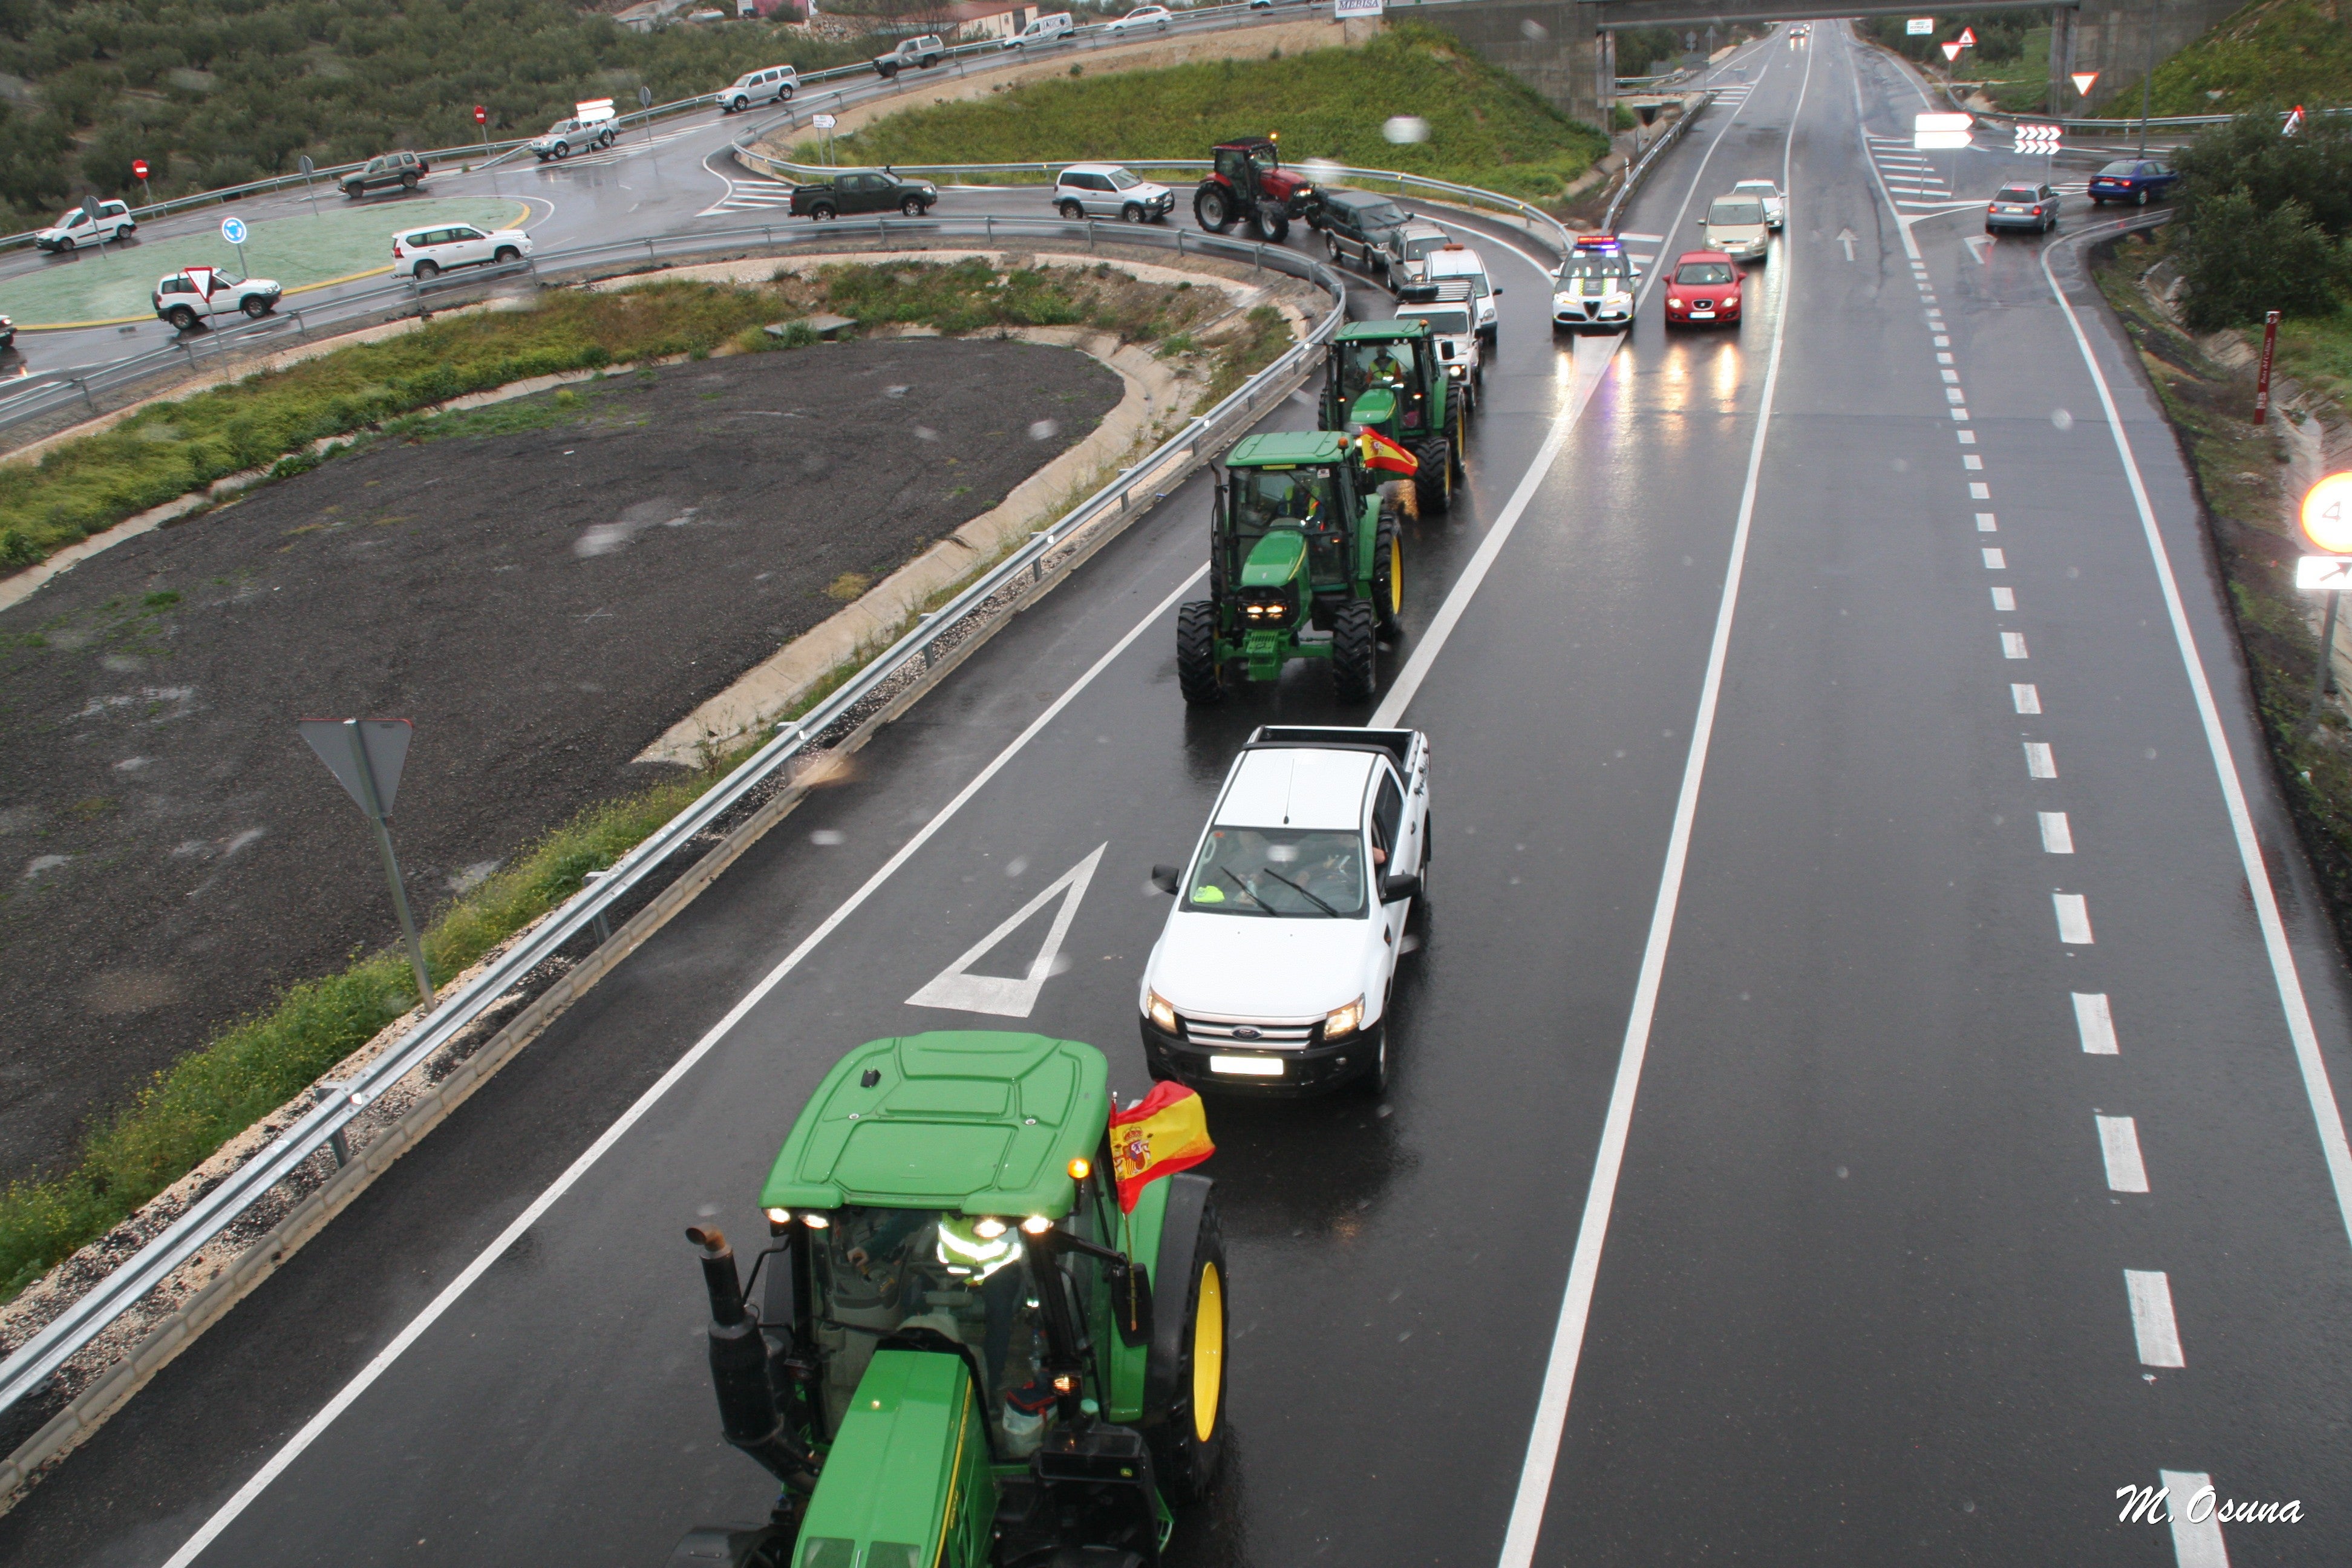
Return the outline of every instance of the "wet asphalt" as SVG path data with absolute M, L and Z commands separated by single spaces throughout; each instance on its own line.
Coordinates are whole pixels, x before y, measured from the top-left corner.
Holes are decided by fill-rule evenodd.
M 1791 214 L 1737 331 L 1664 334 L 1654 289 L 1627 342 L 1551 342 L 1538 271 L 1490 247 L 1506 311 L 1463 504 L 1409 540 L 1406 658 L 1523 480 L 1527 503 L 1405 714 L 1435 746 L 1430 920 L 1400 983 L 1388 1099 L 1210 1107 L 1233 1278 L 1232 1463 L 1218 1496 L 1180 1520 L 1172 1562 L 1204 1563 L 2215 1563 L 2200 1530 L 2116 1522 L 2116 1489 L 2189 1473 L 2238 1501 L 2299 1501 L 2302 1522 L 2221 1526 L 2233 1563 L 2341 1561 L 2352 1548 L 2342 1426 L 2351 1251 L 2314 1102 L 2347 1072 L 2347 980 L 2271 781 L 2181 459 L 2079 268 L 2080 205 L 2056 239 L 1969 247 L 1975 216 L 1911 212 L 1920 278 L 1864 157 L 1926 104 L 1825 24 L 1808 50 L 1767 44 L 1744 101 L 1710 110 L 1636 204 L 1628 231 L 1672 236 L 1733 179 L 1790 168 Z M 1100 846 L 1103 863 L 1028 1026 L 1098 1043 L 1123 1094 L 1142 1089 L 1135 979 L 1165 911 L 1144 875 L 1185 846 L 1252 725 L 1347 719 L 1316 669 L 1198 714 L 1175 691 L 1171 608 L 1202 563 L 1206 483 L 1197 478 L 975 656 L 153 1384 L 0 1524 L 0 1557 L 55 1563 L 163 1563 L 277 1455 L 282 1464 L 201 1556 L 208 1563 L 656 1563 L 688 1525 L 760 1518 L 769 1487 L 716 1436 L 683 1223 L 755 1226 L 754 1185 L 810 1087 L 847 1045 L 892 1032 L 999 1023 L 904 1002 L 981 934 Z M 2235 781 L 2284 915 L 2273 950 L 2242 868 L 2224 781 Z M 2090 370 L 2042 269 L 2045 254 L 2107 382 L 2156 525 L 2148 533 Z M 2116 1052 L 2085 1051 L 2074 995 L 2107 997 Z M 1954 189 L 1989 185 L 2015 161 L 1952 154 Z M 2063 941 L 2053 895 L 2083 898 L 2093 941 Z M 2299 1062 L 2283 996 L 2305 1000 L 2316 1044 Z M 562 1192 L 489 1262 L 483 1251 L 557 1183 Z M 1528 479 L 1537 448 L 1580 400 L 1555 461 Z M 730 1029 L 709 1031 L 822 931 Z M 2146 1314 L 2168 1300 L 2179 1355 Z M 2150 543 L 2179 584 L 2173 615 Z

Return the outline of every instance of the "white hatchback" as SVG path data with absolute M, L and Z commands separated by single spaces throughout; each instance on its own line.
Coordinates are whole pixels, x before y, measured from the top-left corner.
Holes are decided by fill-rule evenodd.
M 1153 1077 L 1201 1088 L 1299 1095 L 1359 1081 L 1377 1093 L 1387 1087 L 1389 1001 L 1413 903 L 1423 898 L 1430 828 L 1429 742 L 1419 731 L 1265 726 L 1257 730 L 1234 763 L 1189 868 L 1154 867 L 1152 883 L 1178 899 L 1146 967 L 1139 1000 L 1147 1066 Z
M 478 265 L 498 265 L 519 261 L 531 255 L 532 243 L 529 234 L 518 229 L 482 230 L 467 224 L 402 231 L 394 237 L 393 274 L 425 281 L 452 268 Z

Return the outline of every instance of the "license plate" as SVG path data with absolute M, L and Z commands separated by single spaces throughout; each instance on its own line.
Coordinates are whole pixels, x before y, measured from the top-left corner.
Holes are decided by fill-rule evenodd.
M 1711 310 L 1694 310 L 1687 313 L 1692 320 L 1713 320 L 1717 313 Z
M 1284 1075 L 1284 1063 L 1278 1058 L 1250 1056 L 1212 1055 L 1209 1059 L 1211 1072 L 1223 1075 L 1278 1078 Z

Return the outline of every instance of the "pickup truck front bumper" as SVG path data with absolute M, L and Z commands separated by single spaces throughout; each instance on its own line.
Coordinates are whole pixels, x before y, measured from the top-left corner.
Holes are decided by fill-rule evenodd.
M 1155 1079 L 1171 1079 L 1201 1091 L 1273 1098 L 1301 1098 L 1328 1092 L 1371 1071 L 1379 1059 L 1384 1019 L 1336 1042 L 1294 1049 L 1247 1049 L 1227 1041 L 1191 1041 L 1160 1029 L 1148 1016 L 1139 1024 L 1149 1068 Z M 1281 1068 L 1280 1076 L 1218 1071 L 1212 1065 L 1212 1058 L 1241 1058 L 1255 1063 L 1274 1062 Z

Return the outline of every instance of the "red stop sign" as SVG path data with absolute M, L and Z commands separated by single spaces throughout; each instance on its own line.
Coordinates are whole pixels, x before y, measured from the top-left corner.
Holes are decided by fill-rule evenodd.
M 133 159 L 131 168 L 135 178 L 143 182 L 148 178 L 150 171 L 147 163 L 142 159 Z
M 478 124 L 487 124 L 487 111 L 485 107 L 477 105 L 472 112 Z

